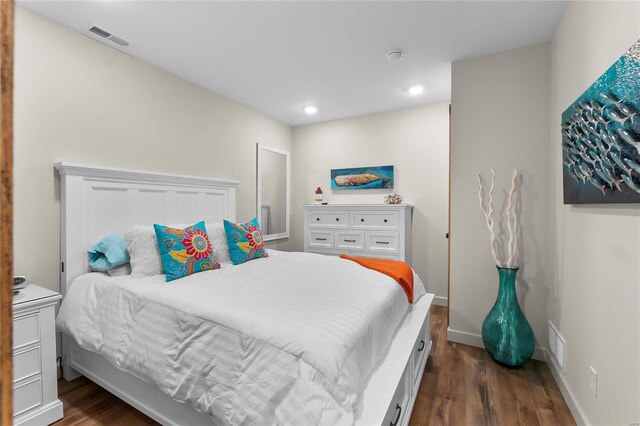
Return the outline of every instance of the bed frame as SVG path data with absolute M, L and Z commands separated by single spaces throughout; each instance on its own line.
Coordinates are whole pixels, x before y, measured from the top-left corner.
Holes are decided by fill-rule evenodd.
M 75 278 L 89 271 L 86 253 L 93 243 L 109 233 L 120 232 L 132 224 L 173 223 L 192 223 L 203 219 L 208 222 L 236 219 L 236 181 L 64 163 L 54 164 L 60 178 L 61 220 L 61 291 L 64 297 L 67 288 Z M 431 346 L 429 326 L 429 312 L 433 299 L 433 294 L 427 294 L 412 306 L 392 342 L 384 360 L 372 374 L 365 389 L 360 417 L 355 424 L 402 426 L 408 424 Z M 62 335 L 62 365 L 65 380 L 73 380 L 82 374 L 163 425 L 196 425 L 211 424 L 211 419 L 190 405 L 176 401 L 152 385 L 116 367 L 100 355 L 80 348 L 72 338 Z

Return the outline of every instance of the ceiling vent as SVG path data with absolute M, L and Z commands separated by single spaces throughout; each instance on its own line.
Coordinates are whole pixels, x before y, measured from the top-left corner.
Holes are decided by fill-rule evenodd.
M 97 35 L 102 38 L 106 39 L 123 47 L 129 46 L 129 41 L 110 32 L 96 25 L 91 24 L 93 25 L 89 28 L 89 32 L 93 33 Z

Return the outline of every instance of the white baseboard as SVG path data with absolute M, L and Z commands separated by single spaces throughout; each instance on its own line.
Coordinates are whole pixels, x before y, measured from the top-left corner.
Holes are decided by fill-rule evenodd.
M 484 345 L 482 340 L 482 336 L 478 334 L 461 331 L 448 328 L 447 331 L 447 340 L 452 342 L 464 344 L 477 347 L 484 348 Z M 534 350 L 533 359 L 541 361 L 546 361 L 545 355 L 546 351 L 543 347 L 536 346 Z
M 578 403 L 576 398 L 565 378 L 566 376 L 546 349 L 544 351 L 545 355 L 545 359 L 554 378 L 577 424 L 589 426 L 591 424 L 586 414 L 582 408 Z
M 444 306 L 448 306 L 448 297 L 434 296 L 433 304 L 435 305 Z
M 466 332 L 452 329 L 449 327 L 447 330 L 447 340 L 452 342 L 459 343 L 480 347 L 484 347 L 481 335 Z

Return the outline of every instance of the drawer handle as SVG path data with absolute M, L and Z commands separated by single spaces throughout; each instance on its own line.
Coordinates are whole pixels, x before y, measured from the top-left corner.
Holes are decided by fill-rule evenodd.
M 339 221 L 341 219 L 337 218 L 336 217 L 336 221 Z
M 387 223 L 389 221 L 386 219 L 384 219 L 384 223 Z
M 324 238 L 314 238 L 318 241 L 325 241 L 328 239 Z
M 376 241 L 376 244 L 380 244 L 387 245 L 390 243 L 387 241 Z
M 355 243 L 356 241 L 357 240 L 346 239 L 343 241 L 351 243 Z
M 320 218 L 318 217 L 317 216 L 316 221 L 320 221 Z
M 397 414 L 395 421 L 391 422 L 390 425 L 391 426 L 397 426 L 401 415 L 402 409 L 402 407 L 398 404 L 396 404 L 396 408 Z
M 425 341 L 423 340 L 421 340 L 421 344 L 419 350 L 418 348 L 418 352 L 420 352 L 424 350 L 425 346 Z
M 363 218 L 361 218 L 360 221 L 363 222 L 366 220 Z

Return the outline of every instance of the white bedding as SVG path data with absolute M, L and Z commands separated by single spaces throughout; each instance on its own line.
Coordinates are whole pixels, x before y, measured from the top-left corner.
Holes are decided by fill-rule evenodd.
M 223 265 L 222 269 L 200 273 L 169 283 L 164 282 L 164 275 L 136 279 L 129 277 L 111 277 L 98 273 L 85 274 L 76 279 L 68 290 L 57 318 L 58 329 L 73 337 L 81 347 L 100 354 L 120 368 L 156 386 L 179 401 L 188 402 L 211 417 L 215 424 L 352 424 L 356 418 L 367 378 L 384 356 L 396 330 L 410 307 L 403 289 L 391 278 L 344 259 L 307 253 L 289 253 L 270 251 L 270 257 L 236 265 Z M 414 274 L 414 301 L 426 292 L 420 279 Z

